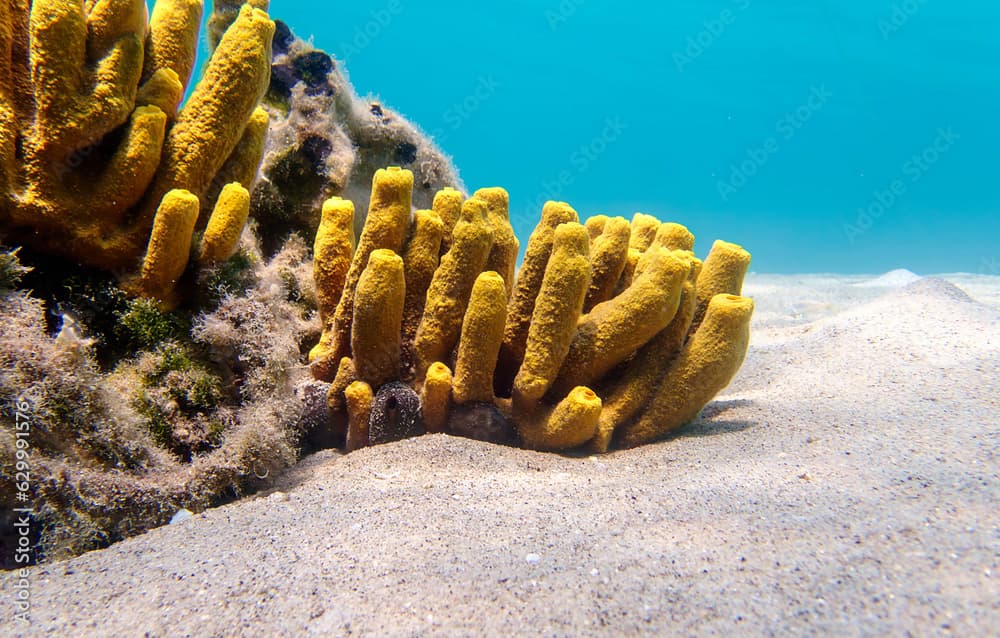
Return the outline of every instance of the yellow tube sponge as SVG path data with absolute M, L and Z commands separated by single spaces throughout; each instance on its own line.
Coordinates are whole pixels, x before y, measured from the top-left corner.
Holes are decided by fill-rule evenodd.
M 594 436 L 602 408 L 602 402 L 596 393 L 585 387 L 576 387 L 549 412 L 520 420 L 517 425 L 519 434 L 527 447 L 538 450 L 555 451 L 566 450 L 581 446 Z
M 327 397 L 327 407 L 329 412 L 335 415 L 342 412 L 345 408 L 345 403 L 344 392 L 349 385 L 358 379 L 353 360 L 349 357 L 344 357 L 338 363 L 335 375 L 328 390 Z M 340 423 L 341 427 L 347 424 Z
M 108 160 L 102 172 L 97 176 L 68 171 L 63 177 L 65 189 L 58 189 L 58 198 L 72 206 L 86 208 L 90 215 L 70 216 L 62 219 L 63 225 L 70 228 L 77 237 L 85 240 L 93 238 L 97 227 L 109 238 L 94 246 L 86 246 L 90 251 L 103 253 L 96 263 L 105 260 L 125 264 L 134 248 L 122 240 L 121 233 L 114 232 L 131 207 L 141 200 L 147 185 L 157 169 L 167 122 L 165 114 L 156 106 L 144 106 L 136 108 L 124 130 L 122 143 Z
M 405 279 L 402 259 L 389 249 L 378 249 L 371 253 L 368 264 L 359 279 L 355 294 L 354 314 L 352 326 L 351 348 L 358 378 L 377 388 L 399 377 L 400 365 L 400 334 L 403 315 L 405 292 Z
M 630 248 L 644 252 L 652 245 L 660 225 L 660 221 L 655 217 L 641 213 L 635 213 L 631 225 L 631 229 Z
M 127 121 L 133 109 L 142 67 L 146 19 L 146 6 L 144 0 L 122 0 L 98 3 L 67 2 L 63 0 L 34 0 L 31 4 L 30 26 L 31 34 L 31 77 L 35 99 L 34 129 L 27 141 L 31 147 L 28 153 L 48 162 L 62 162 L 67 154 L 99 141 L 107 134 Z M 84 65 L 87 60 L 96 61 L 92 67 Z
M 701 322 L 710 301 L 718 294 L 741 295 L 743 282 L 751 261 L 751 254 L 737 244 L 717 240 L 705 260 L 697 282 L 698 308 L 693 324 L 695 331 Z
M 556 228 L 561 224 L 580 221 L 577 212 L 566 203 L 549 201 L 544 205 L 541 219 L 529 238 L 523 262 L 516 279 L 513 295 L 508 305 L 504 336 L 495 377 L 495 388 L 498 394 L 508 397 L 515 376 L 524 358 L 530 324 L 536 301 L 552 251 Z
M 199 212 L 199 202 L 197 197 L 187 191 L 177 190 L 167 193 L 157 211 L 147 250 L 142 266 L 139 284 L 142 293 L 146 296 L 164 301 L 168 305 L 172 305 L 174 286 L 184 270 L 188 262 L 194 228 Z
M 561 396 L 573 387 L 593 384 L 613 368 L 628 359 L 632 354 L 669 325 L 677 311 L 684 282 L 690 270 L 690 264 L 658 248 L 657 253 L 643 273 L 639 275 L 628 289 L 612 300 L 599 304 L 588 314 L 581 318 L 557 378 L 552 387 L 554 396 Z
M 199 30 L 203 12 L 203 0 L 157 0 L 153 6 L 146 43 L 144 65 L 144 78 L 150 78 L 157 70 L 168 69 L 175 73 L 183 87 L 187 86 L 194 67 L 198 44 Z
M 250 205 L 250 194 L 240 183 L 231 183 L 224 188 L 211 215 L 200 245 L 198 260 L 201 264 L 214 264 L 229 258 L 235 250 L 249 215 Z
M 242 137 L 248 122 L 270 82 L 271 46 L 275 25 L 263 11 L 244 5 L 237 19 L 226 32 L 206 68 L 202 77 L 179 115 L 164 144 L 162 164 L 151 189 L 151 198 L 154 202 L 160 194 L 175 188 L 182 187 L 202 197 Z
M 669 222 L 662 224 L 658 229 L 653 244 L 669 250 L 691 251 L 694 249 L 695 237 L 685 226 L 675 223 Z
M 176 118 L 178 108 L 184 96 L 184 87 L 175 72 L 170 69 L 158 69 L 139 89 L 136 96 L 136 106 L 155 106 L 161 110 L 172 120 Z
M 592 242 L 592 276 L 583 311 L 588 312 L 597 305 L 611 298 L 625 268 L 629 253 L 630 233 L 630 224 L 624 217 L 616 217 L 606 219 L 603 232 Z
M 506 286 L 508 299 L 510 298 L 513 288 L 516 270 L 516 264 L 520 245 L 511 225 L 509 215 L 509 196 L 506 190 L 499 188 L 485 188 L 477 191 L 472 197 L 485 201 L 488 208 L 488 218 L 491 224 L 493 235 L 493 245 L 487 262 L 484 268 L 488 271 L 494 271 L 502 277 Z
M 238 180 L 248 191 L 262 152 L 262 133 L 256 154 L 248 154 L 239 179 L 228 179 L 218 171 L 250 129 L 263 130 L 254 116 L 251 127 L 246 124 L 269 83 L 273 23 L 261 12 L 245 9 L 233 26 L 232 36 L 210 61 L 204 77 L 181 114 L 176 113 L 194 59 L 201 0 L 158 0 L 151 25 L 147 26 L 147 3 L 142 0 L 34 0 L 7 0 L 0 11 L 0 180 L 3 192 L 0 208 L 0 231 L 8 241 L 74 260 L 85 266 L 119 272 L 131 290 L 146 294 L 133 280 L 151 239 L 155 215 L 168 193 L 182 189 L 200 198 L 198 229 L 204 228 L 224 184 Z M 211 185 L 215 192 L 206 200 L 206 189 Z
M 596 215 L 589 218 L 584 222 L 591 240 L 593 243 L 604 231 L 606 225 L 610 217 L 606 215 Z
M 629 248 L 628 254 L 621 278 L 619 281 L 614 294 L 616 296 L 626 289 L 631 286 L 638 266 L 644 252 L 633 248 Z
M 449 368 L 441 362 L 436 362 L 428 368 L 420 394 L 421 413 L 427 433 L 441 433 L 447 430 L 448 420 L 451 406 L 453 381 L 452 374 Z
M 348 421 L 346 441 L 347 452 L 354 451 L 369 446 L 369 426 L 374 396 L 371 385 L 363 381 L 354 381 L 344 391 Z
M 730 383 L 744 360 L 749 344 L 749 327 L 754 307 L 753 301 L 739 296 L 722 294 L 714 296 L 709 304 L 704 320 L 666 374 L 651 401 L 636 421 L 623 427 L 621 442 L 624 447 L 633 447 L 656 440 L 694 419 L 705 405 Z
M 413 347 L 413 342 L 423 314 L 427 292 L 440 260 L 440 248 L 444 235 L 444 224 L 438 214 L 432 210 L 418 210 L 414 215 L 410 238 L 407 242 L 403 255 L 406 283 L 406 293 L 402 331 L 402 357 L 403 375 L 406 380 L 411 380 L 416 362 Z
M 400 254 L 410 226 L 413 179 L 413 172 L 395 167 L 377 170 L 374 176 L 368 214 L 345 282 L 344 289 L 334 316 L 334 329 L 331 350 L 325 357 L 336 361 L 350 353 L 351 330 L 355 304 L 355 290 L 362 273 L 369 262 L 369 257 L 375 250 L 384 249 Z M 329 380 L 320 372 L 329 367 L 329 362 L 315 361 L 321 367 L 314 367 L 313 373 L 318 379 Z
M 354 229 L 355 208 L 353 202 L 337 197 L 324 201 L 320 222 L 314 242 L 313 274 L 316 289 L 317 305 L 323 327 L 323 332 L 319 343 L 310 351 L 309 362 L 323 360 L 332 368 L 336 360 L 328 356 L 332 347 L 333 333 L 332 321 L 342 295 L 355 248 Z M 335 370 L 313 370 L 321 378 L 331 378 Z
M 263 158 L 266 139 L 269 128 L 269 115 L 265 109 L 258 107 L 251 115 L 241 138 L 225 163 L 216 175 L 202 199 L 204 204 L 213 205 L 217 194 L 218 185 L 236 181 L 252 192 L 258 169 Z
M 461 215 L 462 204 L 466 200 L 461 192 L 451 187 L 447 187 L 436 193 L 431 209 L 438 214 L 443 224 L 443 236 L 440 255 L 442 255 L 450 249 L 453 230 Z
M 590 449 L 598 454 L 607 452 L 612 441 L 613 433 L 625 423 L 632 419 L 647 402 L 659 385 L 661 379 L 683 345 L 688 333 L 697 305 L 695 282 L 702 263 L 690 255 L 691 270 L 683 286 L 677 312 L 669 325 L 638 351 L 615 384 L 613 390 L 605 400 L 597 432 L 590 444 Z
M 512 396 L 515 410 L 527 410 L 544 396 L 554 382 L 572 343 L 590 281 L 589 236 L 584 226 L 578 223 L 565 223 L 556 228 L 552 251 L 535 305 L 527 338 L 524 360 L 515 378 Z
M 415 337 L 414 350 L 416 357 L 416 378 L 421 379 L 430 365 L 436 361 L 447 361 L 460 337 L 462 322 L 475 281 L 485 265 L 493 243 L 491 226 L 487 216 L 487 205 L 481 200 L 473 198 L 463 203 L 461 216 L 454 229 L 452 247 L 442 258 L 428 289 L 424 313 Z
M 458 348 L 453 389 L 454 401 L 458 404 L 473 402 L 492 402 L 494 398 L 493 385 L 493 373 L 503 335 L 507 297 L 505 283 L 502 277 L 493 270 L 479 275 L 475 282 L 464 319 Z

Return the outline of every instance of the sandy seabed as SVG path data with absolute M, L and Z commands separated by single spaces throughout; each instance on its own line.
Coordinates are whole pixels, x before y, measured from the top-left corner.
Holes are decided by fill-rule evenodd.
M 751 350 L 739 377 L 694 423 L 664 443 L 594 458 L 534 453 L 439 435 L 364 450 L 346 457 L 331 451 L 313 455 L 276 481 L 272 490 L 66 562 L 31 569 L 31 627 L 13 620 L 14 572 L 0 575 L 4 611 L 0 634 L 6 636 L 601 635 L 997 635 L 1000 609 L 1000 277 L 959 275 L 908 282 L 899 273 L 879 279 L 826 275 L 749 277 L 745 293 L 758 301 Z

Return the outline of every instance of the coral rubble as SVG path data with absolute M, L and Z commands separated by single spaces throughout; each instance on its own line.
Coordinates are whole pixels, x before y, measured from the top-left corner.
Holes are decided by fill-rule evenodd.
M 585 446 L 598 452 L 656 441 L 688 422 L 735 376 L 747 351 L 753 301 L 739 296 L 751 255 L 735 244 L 717 242 L 704 263 L 693 255 L 694 237 L 685 227 L 639 213 L 630 221 L 602 216 L 582 222 L 568 203 L 548 202 L 529 240 L 523 266 L 514 274 L 518 243 L 509 225 L 507 192 L 497 188 L 482 189 L 466 200 L 453 190 L 438 192 L 433 209 L 411 212 L 413 175 L 395 166 L 375 173 L 368 214 L 356 249 L 349 240 L 354 210 L 337 198 L 327 201 L 316 243 L 315 284 L 325 305 L 323 340 L 309 353 L 314 377 L 330 383 L 327 404 L 352 449 L 427 432 L 443 432 L 557 452 Z
M 128 289 L 172 304 L 173 287 L 186 266 L 195 231 L 209 226 L 226 237 L 231 249 L 246 216 L 216 209 L 213 185 L 225 180 L 250 190 L 262 153 L 267 114 L 256 109 L 269 83 L 273 23 L 265 12 L 244 4 L 225 33 L 185 106 L 178 111 L 192 70 L 202 2 L 194 0 L 159 0 L 148 23 L 145 1 L 95 2 L 36 1 L 0 4 L 0 162 L 0 229 L 8 244 L 21 244 L 86 265 L 125 274 Z M 216 245 L 207 250 L 216 258 L 224 246 Z

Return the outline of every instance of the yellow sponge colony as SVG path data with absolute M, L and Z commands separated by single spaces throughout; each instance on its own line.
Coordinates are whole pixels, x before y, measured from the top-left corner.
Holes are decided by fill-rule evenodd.
M 84 265 L 124 273 L 128 290 L 170 304 L 176 302 L 174 287 L 187 265 L 194 231 L 207 227 L 199 252 L 199 263 L 207 265 L 227 257 L 246 222 L 242 195 L 229 190 L 220 198 L 218 185 L 234 182 L 249 191 L 261 159 L 268 115 L 257 106 L 269 83 L 274 24 L 265 12 L 245 5 L 227 30 L 186 105 L 177 112 L 196 59 L 202 0 L 158 0 L 147 25 L 147 5 L 141 0 L 70 2 L 59 0 L 6 3 L 0 13 L 0 226 L 7 241 L 70 258 Z
M 507 192 L 498 188 L 481 189 L 468 199 L 452 188 L 437 193 L 432 210 L 409 212 L 410 172 L 391 168 L 376 175 L 371 207 L 356 251 L 350 241 L 353 212 L 343 201 L 328 201 L 316 241 L 316 282 L 326 330 L 314 353 L 312 368 L 315 377 L 331 382 L 327 403 L 346 435 L 349 449 L 368 444 L 362 421 L 372 397 L 419 397 L 419 426 L 407 432 L 452 433 L 495 441 L 518 440 L 528 448 L 555 451 L 584 447 L 596 452 L 653 442 L 696 418 L 700 410 L 733 379 L 747 352 L 753 302 L 740 296 L 750 254 L 737 245 L 718 241 L 704 264 L 693 254 L 694 237 L 686 227 L 639 213 L 632 218 L 600 216 L 582 222 L 569 204 L 549 201 L 528 241 L 522 267 L 514 272 L 518 243 L 510 226 Z M 347 330 L 351 338 L 339 347 L 332 347 L 338 330 Z M 346 308 L 351 316 L 337 323 Z

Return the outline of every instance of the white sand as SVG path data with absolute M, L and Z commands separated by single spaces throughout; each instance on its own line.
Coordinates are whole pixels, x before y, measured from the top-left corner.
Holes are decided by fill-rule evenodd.
M 902 289 L 853 286 L 861 278 L 754 276 L 747 285 L 759 304 L 752 351 L 740 376 L 699 421 L 668 442 L 598 458 L 573 458 L 527 452 L 441 436 L 426 437 L 343 456 L 330 452 L 314 456 L 279 480 L 274 493 L 223 507 L 71 561 L 34 568 L 31 575 L 34 626 L 28 631 L 10 620 L 12 575 L 2 576 L 4 615 L 0 635 L 106 636 L 305 635 L 905 635 L 993 636 L 1000 624 L 1000 308 L 975 302 L 942 280 L 924 279 Z M 1000 278 L 967 277 L 992 300 L 1000 299 Z

